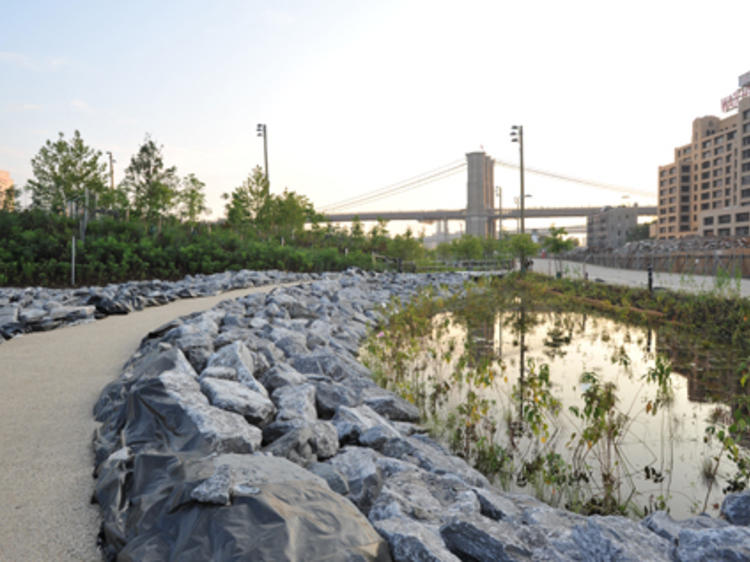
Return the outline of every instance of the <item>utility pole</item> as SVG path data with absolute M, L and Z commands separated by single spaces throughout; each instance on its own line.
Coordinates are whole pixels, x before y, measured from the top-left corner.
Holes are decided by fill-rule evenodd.
M 258 137 L 263 137 L 264 149 L 264 159 L 265 173 L 266 179 L 269 185 L 270 190 L 270 183 L 268 165 L 267 137 L 267 124 L 257 124 L 256 131 Z
M 525 197 L 524 174 L 524 163 L 523 130 L 523 125 L 513 125 L 511 128 L 511 132 L 512 142 L 519 142 L 520 167 L 519 165 L 520 173 L 520 233 L 525 234 Z

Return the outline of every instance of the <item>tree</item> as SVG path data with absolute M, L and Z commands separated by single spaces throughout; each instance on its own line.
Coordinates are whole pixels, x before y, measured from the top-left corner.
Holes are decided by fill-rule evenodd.
M 223 198 L 230 202 L 226 205 L 227 222 L 234 227 L 248 229 L 261 239 L 293 240 L 301 234 L 307 222 L 315 223 L 321 220 L 322 216 L 316 213 L 310 201 L 305 197 L 287 189 L 280 195 L 274 195 L 270 193 L 268 180 L 260 167 L 256 167 L 246 180 L 230 194 L 224 194 Z
M 83 206 L 86 190 L 93 195 L 101 196 L 106 190 L 106 164 L 100 160 L 102 153 L 91 148 L 84 143 L 77 129 L 69 141 L 64 138 L 64 134 L 60 131 L 58 139 L 54 142 L 48 139 L 31 162 L 34 178 L 27 182 L 26 188 L 31 194 L 31 207 L 47 210 L 59 214 L 67 213 L 69 206 Z M 94 197 L 90 199 L 92 206 Z
M 126 168 L 122 188 L 128 193 L 134 214 L 143 218 L 150 222 L 158 222 L 160 227 L 162 219 L 171 209 L 176 199 L 179 180 L 176 173 L 176 167 L 165 167 L 162 154 L 162 147 L 156 145 L 154 141 L 147 136 L 137 153 L 131 158 L 130 165 Z
M 576 244 L 574 239 L 570 238 L 562 238 L 568 233 L 563 226 L 558 228 L 551 226 L 549 231 L 549 235 L 543 241 L 542 246 L 554 259 L 558 276 L 562 271 L 562 261 L 560 255 L 565 252 L 570 251 Z
M 181 220 L 186 221 L 191 224 L 195 224 L 201 214 L 207 212 L 205 192 L 204 193 L 205 184 L 192 173 L 183 178 L 182 183 L 182 187 L 177 196 L 180 204 L 179 211 L 179 216 Z
M 256 166 L 252 173 L 230 194 L 224 193 L 222 197 L 230 202 L 226 205 L 227 222 L 234 227 L 243 226 L 247 227 L 257 220 L 263 207 L 267 205 L 270 195 L 269 182 L 259 166 Z
M 522 273 L 527 269 L 526 265 L 530 258 L 536 255 L 539 250 L 539 245 L 533 241 L 528 233 L 511 235 L 506 239 L 511 256 L 512 255 L 519 260 Z

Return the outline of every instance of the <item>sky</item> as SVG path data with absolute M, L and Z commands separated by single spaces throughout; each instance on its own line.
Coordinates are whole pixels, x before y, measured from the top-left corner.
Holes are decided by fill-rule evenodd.
M 528 206 L 655 204 L 657 166 L 672 162 L 674 147 L 688 143 L 693 118 L 710 114 L 723 116 L 719 100 L 737 90 L 737 77 L 750 70 L 747 23 L 750 19 L 750 1 L 691 2 L 664 0 L 618 2 L 586 1 L 389 1 L 180 1 L 76 2 L 0 0 L 0 169 L 9 170 L 18 187 L 31 177 L 30 161 L 47 139 L 79 130 L 86 143 L 101 152 L 113 151 L 116 182 L 148 133 L 163 149 L 165 163 L 204 180 L 212 217 L 224 216 L 222 193 L 233 191 L 263 159 L 263 141 L 256 136 L 256 123 L 267 124 L 269 173 L 273 193 L 287 188 L 308 197 L 318 209 L 465 158 L 466 153 L 482 149 L 500 161 L 518 162 L 518 147 L 509 140 L 510 125 L 524 125 L 526 166 L 641 191 L 630 195 L 527 174 Z M 460 209 L 466 206 L 465 173 L 391 198 L 348 210 Z M 516 169 L 497 167 L 495 175 L 505 207 L 513 207 L 520 186 Z

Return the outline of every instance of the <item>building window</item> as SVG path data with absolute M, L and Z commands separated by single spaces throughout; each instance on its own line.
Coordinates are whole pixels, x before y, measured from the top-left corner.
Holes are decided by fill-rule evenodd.
M 750 197 L 750 189 L 743 189 L 740 194 L 741 198 L 743 198 Z
M 741 212 L 743 213 L 737 213 L 735 217 L 736 222 L 746 222 L 750 221 L 750 213 L 746 212 Z
M 747 176 L 742 176 L 741 185 L 750 185 L 750 175 L 745 175 Z
M 727 141 L 732 140 L 735 136 L 736 131 L 732 131 L 727 133 Z
M 709 203 L 702 203 L 701 206 L 701 210 L 706 210 L 710 208 Z
M 704 230 L 704 236 L 710 237 L 714 235 L 714 233 L 713 229 L 707 229 L 709 230 Z
M 717 220 L 719 224 L 726 224 L 731 222 L 731 215 L 727 214 L 725 215 L 719 215 Z
M 742 157 L 743 159 L 748 158 L 750 158 L 750 149 L 746 149 L 742 151 Z
M 741 227 L 736 227 L 735 232 L 736 236 L 746 236 L 746 235 L 750 234 L 750 227 L 746 226 L 739 226 Z
M 730 236 L 730 228 L 721 228 L 717 230 L 717 235 L 720 236 Z
M 705 200 L 709 199 L 710 195 L 710 193 L 708 192 L 703 192 L 705 193 L 701 193 L 701 200 Z
M 712 217 L 704 217 L 703 222 L 704 226 L 713 225 L 714 221 L 714 218 Z

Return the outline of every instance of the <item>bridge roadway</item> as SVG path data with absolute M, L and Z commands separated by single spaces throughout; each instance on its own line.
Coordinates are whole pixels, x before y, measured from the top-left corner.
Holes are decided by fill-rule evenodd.
M 430 210 L 367 212 L 333 213 L 324 216 L 329 222 L 350 222 L 357 218 L 362 221 L 387 220 L 385 221 L 398 220 L 435 221 L 440 220 L 466 220 L 466 209 L 456 210 Z M 531 207 L 524 210 L 525 219 L 538 218 L 584 217 L 601 211 L 602 206 L 595 207 Z M 488 212 L 484 215 L 488 218 L 516 219 L 520 217 L 520 212 L 517 208 L 510 210 L 504 210 L 500 213 L 493 211 Z M 658 213 L 656 206 L 639 206 L 631 208 L 639 215 L 644 216 L 654 216 Z

